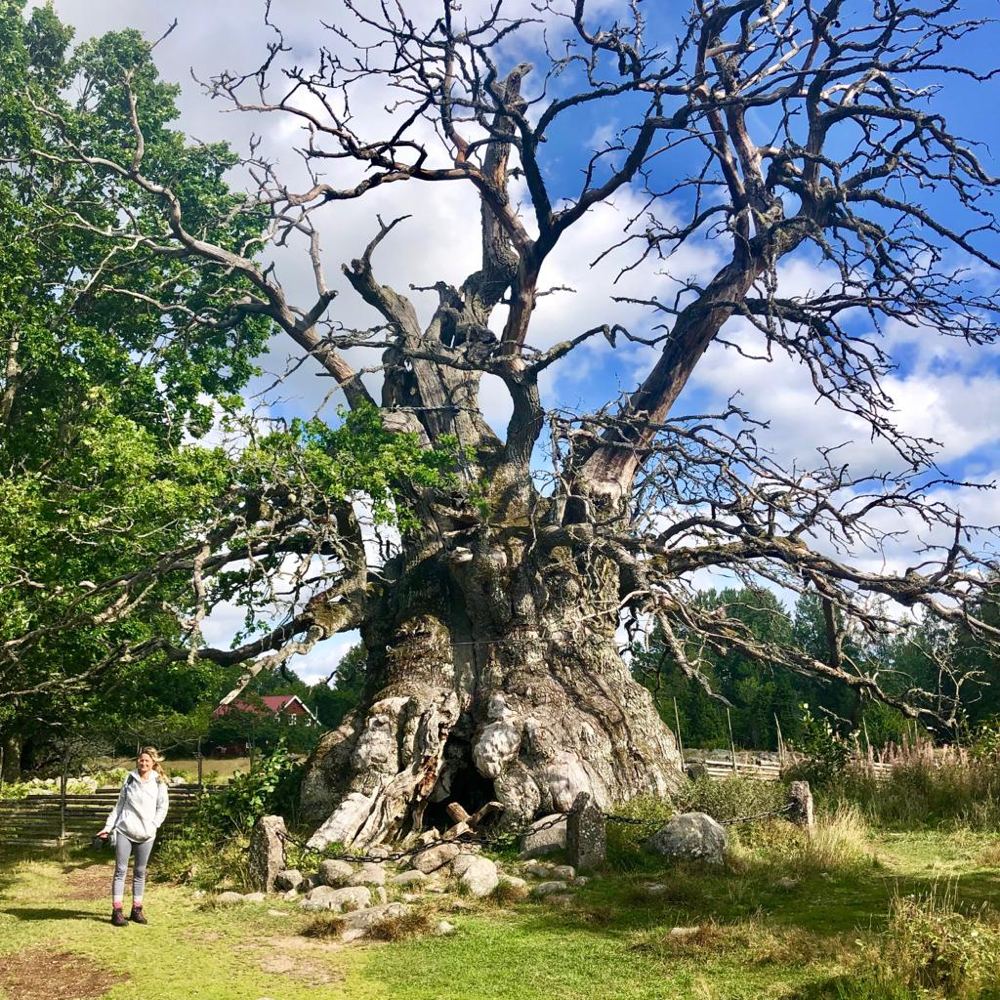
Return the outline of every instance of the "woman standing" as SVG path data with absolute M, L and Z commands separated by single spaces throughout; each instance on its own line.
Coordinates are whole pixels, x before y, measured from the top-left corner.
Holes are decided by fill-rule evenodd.
M 102 838 L 110 837 L 115 849 L 116 864 L 112 886 L 113 909 L 111 921 L 114 926 L 127 926 L 122 910 L 125 880 L 130 856 L 135 853 L 133 876 L 133 903 L 129 919 L 140 924 L 148 923 L 143 911 L 143 897 L 147 864 L 157 831 L 166 816 L 168 808 L 167 779 L 162 768 L 162 758 L 154 747 L 143 747 L 138 756 L 136 769 L 129 774 L 124 781 L 116 804 L 98 836 Z

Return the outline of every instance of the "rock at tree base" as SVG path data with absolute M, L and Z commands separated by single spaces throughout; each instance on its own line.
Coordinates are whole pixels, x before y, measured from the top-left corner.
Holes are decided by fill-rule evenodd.
M 320 864 L 317 876 L 318 880 L 321 885 L 337 887 L 342 886 L 354 873 L 354 869 L 348 862 L 330 859 L 324 861 Z
M 389 879 L 389 884 L 395 886 L 405 887 L 422 885 L 428 881 L 428 876 L 424 873 L 416 869 L 413 869 L 396 875 Z
M 541 818 L 533 823 L 530 830 L 522 837 L 521 850 L 518 856 L 521 861 L 557 852 L 566 848 L 567 840 L 567 826 L 565 814 L 555 813 Z
M 258 891 L 269 892 L 274 891 L 277 874 L 285 870 L 284 837 L 286 833 L 285 822 L 281 816 L 262 816 L 255 824 L 251 833 L 248 851 L 248 882 Z
M 566 832 L 566 848 L 570 865 L 578 871 L 594 870 L 604 864 L 606 856 L 606 829 L 604 815 L 589 793 L 581 792 L 576 797 L 571 812 L 567 815 Z M 564 877 L 574 878 L 575 872 Z
M 713 865 L 722 864 L 725 851 L 728 845 L 728 837 L 723 827 L 711 817 L 704 813 L 692 812 L 675 816 L 645 843 L 646 850 L 674 860 L 700 860 Z
M 536 886 L 531 890 L 531 894 L 536 897 L 543 897 L 548 895 L 565 893 L 568 888 L 568 884 L 563 881 L 549 881 Z
M 809 783 L 805 781 L 794 781 L 789 784 L 789 818 L 793 823 L 811 831 L 814 825 L 814 816 L 813 799 Z
M 299 904 L 302 909 L 313 911 L 328 910 L 339 913 L 344 911 L 345 906 L 349 909 L 361 909 L 369 906 L 371 902 L 371 891 L 365 887 L 355 887 L 335 888 L 327 886 L 320 886 L 312 890 L 308 894 Z
M 303 881 L 303 877 L 300 871 L 296 869 L 285 869 L 277 873 L 274 880 L 274 888 L 281 891 L 287 891 L 296 890 Z
M 356 911 L 345 915 L 345 931 L 360 930 L 365 931 L 383 920 L 400 918 L 410 913 L 410 908 L 403 903 L 390 903 Z
M 352 874 L 346 881 L 347 886 L 384 886 L 386 879 L 386 870 L 381 864 L 369 863 L 362 863 L 358 871 Z
M 480 856 L 464 854 L 456 858 L 452 865 L 452 872 L 459 876 L 461 884 L 475 897 L 480 898 L 488 895 L 499 885 L 499 872 L 494 862 Z
M 432 847 L 420 852 L 413 857 L 412 864 L 413 868 L 427 874 L 435 871 L 454 860 L 462 852 L 460 846 L 455 843 L 448 843 Z

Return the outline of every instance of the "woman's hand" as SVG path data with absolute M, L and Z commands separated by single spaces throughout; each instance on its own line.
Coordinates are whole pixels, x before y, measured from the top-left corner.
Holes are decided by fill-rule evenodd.
M 110 834 L 106 831 L 100 831 L 96 836 L 102 839 L 107 839 L 109 835 Z

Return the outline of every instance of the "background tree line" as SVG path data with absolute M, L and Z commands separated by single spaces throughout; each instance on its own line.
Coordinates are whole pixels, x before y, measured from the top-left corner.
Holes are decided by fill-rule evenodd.
M 716 697 L 684 674 L 658 626 L 647 644 L 633 646 L 633 674 L 651 691 L 663 719 L 673 726 L 677 712 L 685 747 L 716 748 L 729 747 L 727 701 L 736 745 L 744 749 L 776 750 L 779 724 L 785 743 L 794 744 L 805 736 L 806 715 L 801 706 L 808 705 L 810 714 L 825 717 L 842 733 L 856 732 L 878 749 L 913 732 L 913 723 L 901 712 L 843 686 L 792 673 L 782 667 L 763 663 L 732 650 L 720 654 L 677 628 L 689 660 L 700 662 L 703 679 Z M 996 672 L 996 656 L 959 628 L 930 622 L 903 629 L 879 642 L 857 630 L 845 632 L 845 652 L 850 659 L 878 672 L 887 688 L 900 696 L 913 686 L 939 691 L 943 700 L 955 696 L 961 701 L 960 723 L 956 738 L 960 740 L 1000 712 L 1000 690 L 985 679 Z M 755 638 L 772 644 L 794 644 L 822 660 L 829 650 L 824 608 L 818 595 L 804 594 L 789 611 L 770 590 L 744 588 L 704 590 L 696 600 L 706 610 L 722 611 L 741 622 Z M 984 616 L 995 619 L 995 609 L 984 609 Z M 950 665 L 950 672 L 942 672 L 942 662 Z

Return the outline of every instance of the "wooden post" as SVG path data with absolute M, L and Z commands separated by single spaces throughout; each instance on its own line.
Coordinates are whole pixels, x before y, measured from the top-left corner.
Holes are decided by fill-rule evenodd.
M 729 732 L 732 760 L 732 768 L 734 776 L 737 774 L 737 768 L 736 753 L 731 720 L 731 715 L 729 707 L 727 705 L 727 721 Z
M 679 716 L 679 712 L 676 697 L 674 697 L 673 701 L 675 712 L 675 717 L 678 747 L 682 764 L 684 763 L 684 749 L 680 723 Z
M 4 740 L 0 737 L 0 800 L 3 796 L 4 774 L 4 757 L 5 753 Z
M 779 765 L 780 770 L 784 768 L 784 749 L 783 738 L 779 720 L 776 711 L 774 714 L 774 718 L 776 725 L 777 741 L 778 745 Z
M 69 751 L 68 747 L 64 752 L 60 777 L 60 827 L 59 842 L 61 847 L 66 838 L 66 807 L 67 783 L 69 760 Z
M 203 766 L 202 743 L 202 738 L 199 736 L 197 743 L 197 761 L 198 781 L 199 791 L 203 790 Z

